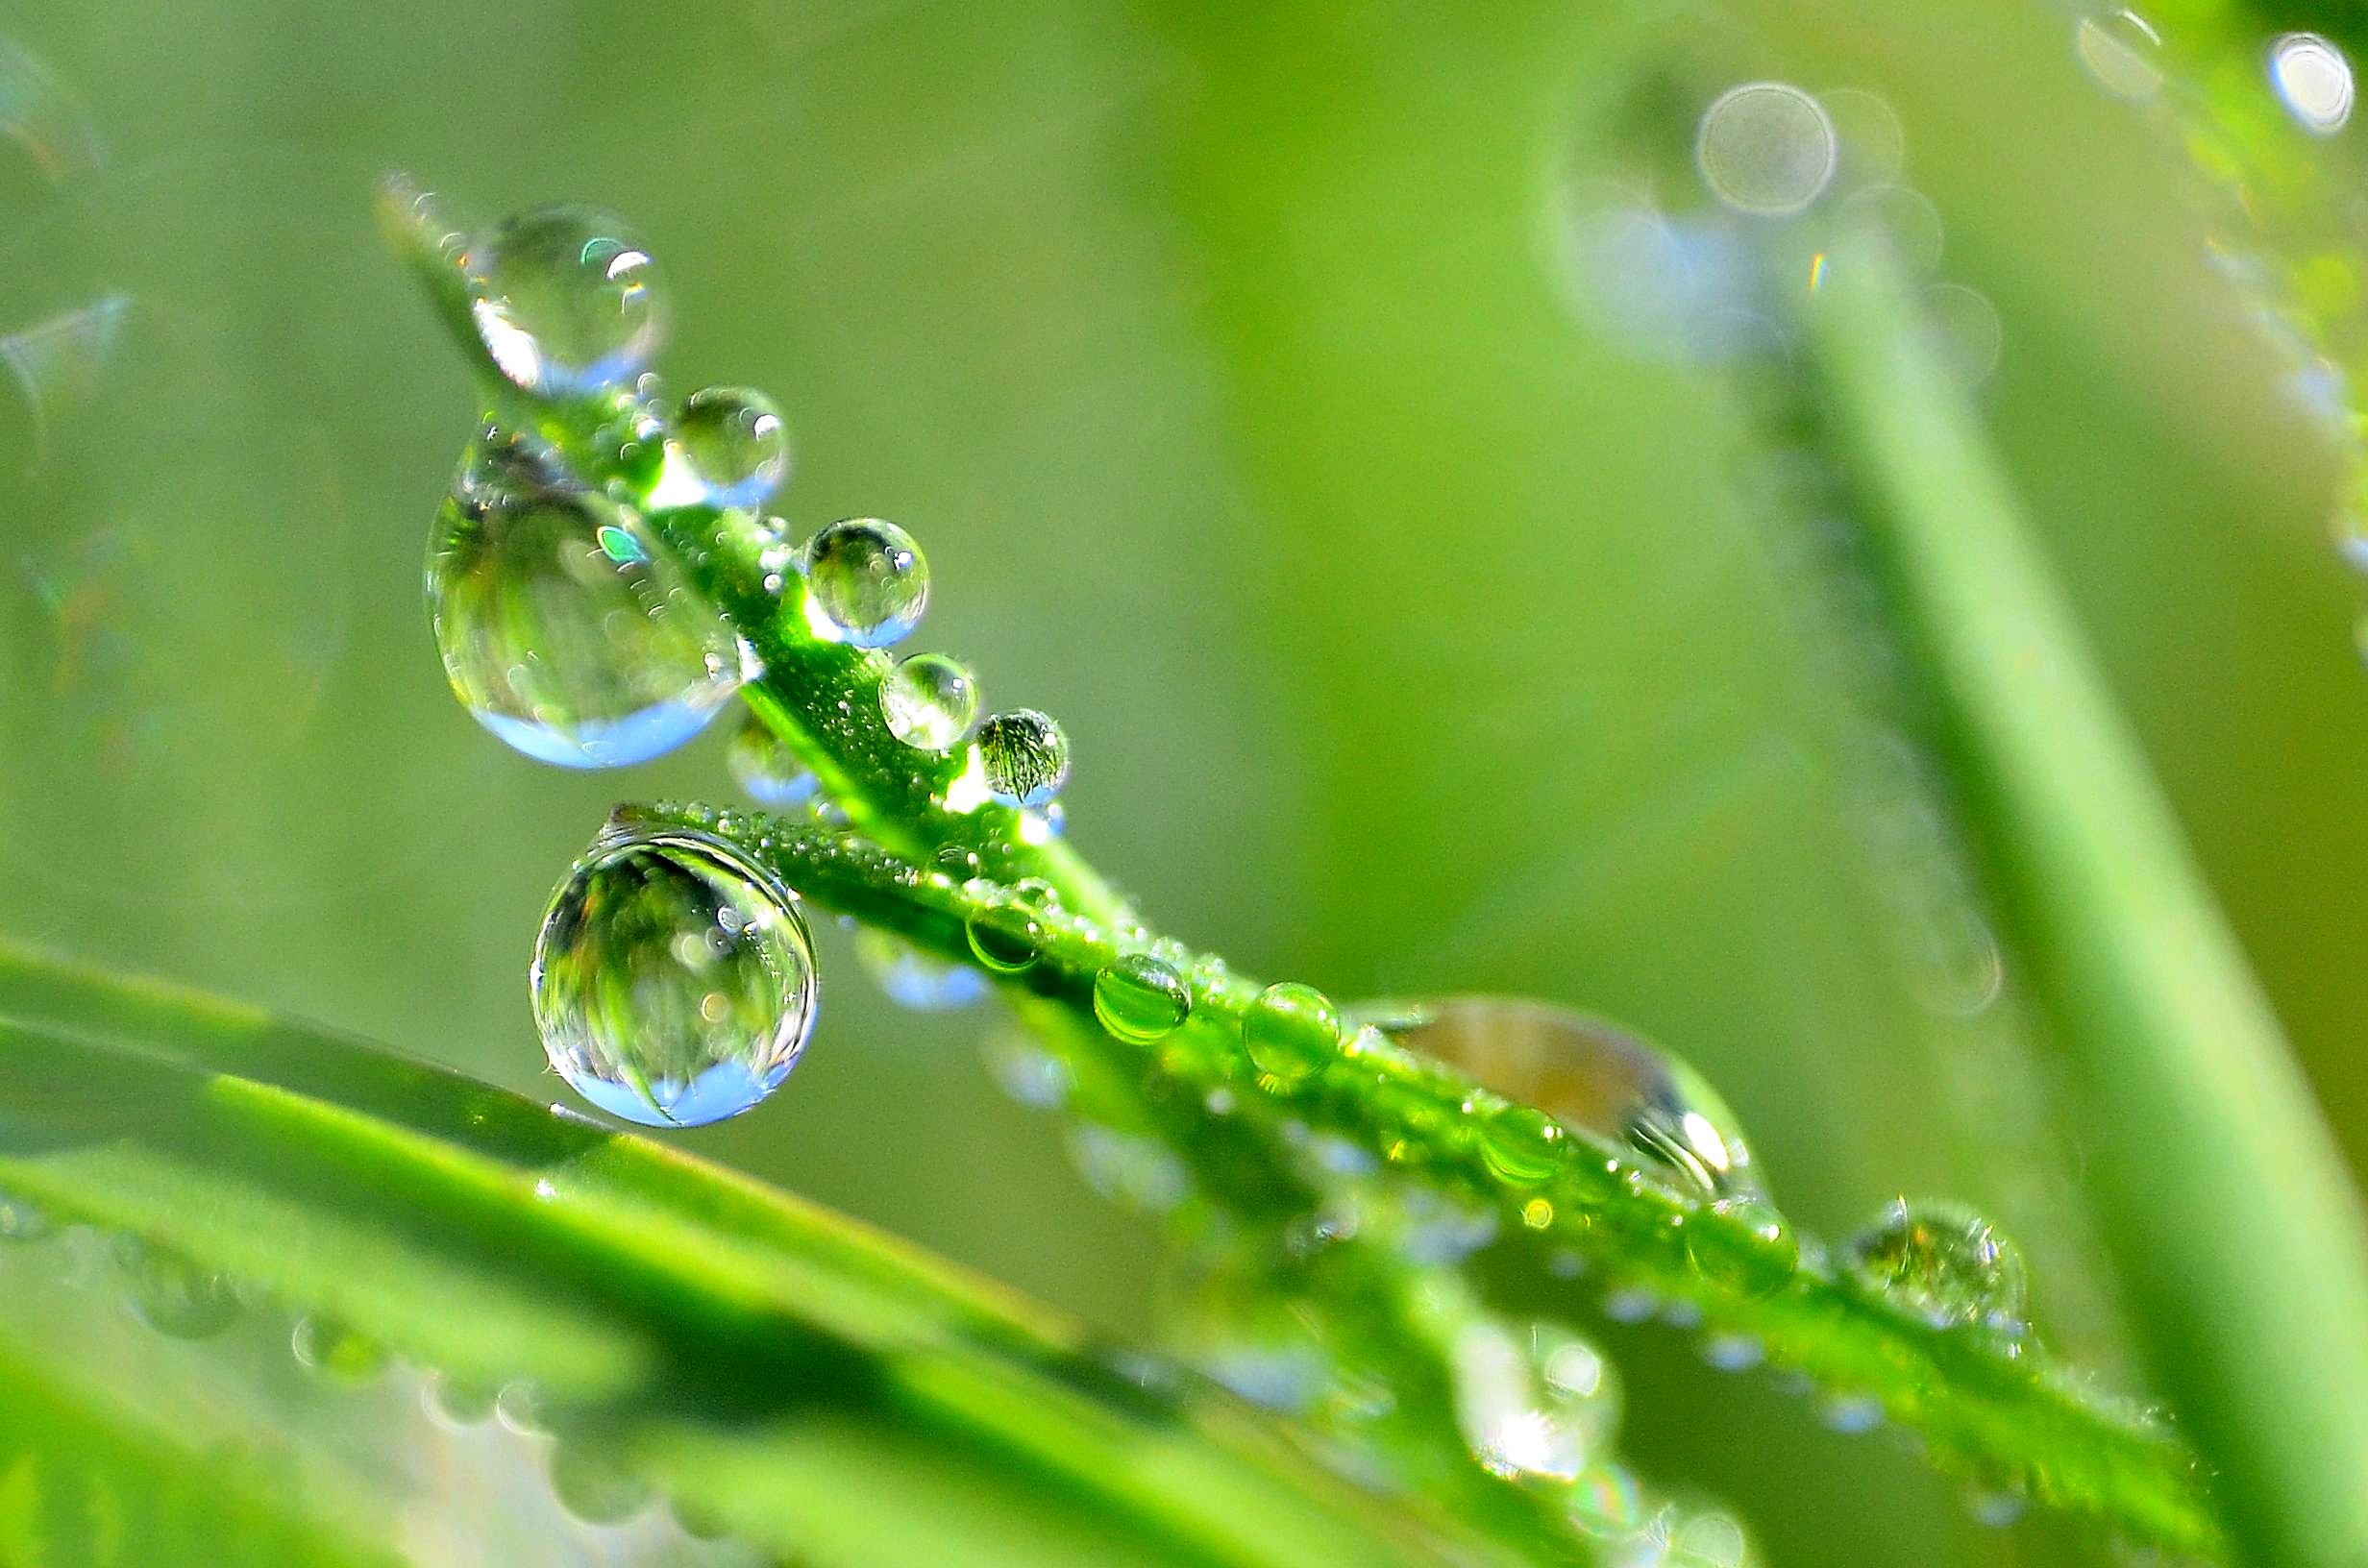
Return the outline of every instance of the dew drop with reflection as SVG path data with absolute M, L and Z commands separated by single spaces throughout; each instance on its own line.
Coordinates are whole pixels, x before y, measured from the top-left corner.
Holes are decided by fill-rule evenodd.
M 1839 139 L 1832 119 L 1814 97 L 1798 87 L 1778 81 L 1739 85 L 1717 97 L 1704 112 L 1696 135 L 1696 164 L 1709 190 L 1724 204 L 1739 211 L 1765 216 L 1792 215 L 1808 208 L 1834 178 L 1839 156 Z
M 989 795 L 1003 805 L 1043 808 L 1066 786 L 1071 765 L 1069 743 L 1058 723 L 1040 711 L 1023 708 L 991 716 L 978 731 L 977 743 Z
M 930 577 L 925 559 L 909 532 L 885 520 L 860 518 L 838 521 L 820 530 L 805 549 L 806 618 L 810 631 L 824 640 L 871 649 L 892 646 L 912 632 L 926 608 Z
M 620 1117 L 654 1126 L 697 1126 L 746 1112 L 777 1088 L 795 1065 L 813 1027 L 819 996 L 813 948 L 794 894 L 731 845 L 707 834 L 669 828 L 613 827 L 602 834 L 555 895 L 538 937 L 530 982 L 534 1014 L 551 1064 L 587 1101 Z
M 579 204 L 539 207 L 506 220 L 469 243 L 467 264 L 475 292 L 471 313 L 487 353 L 498 371 L 525 391 L 551 396 L 579 395 L 624 384 L 646 369 L 663 341 L 668 305 L 654 264 L 629 227 L 613 213 Z
M 754 508 L 766 502 L 785 481 L 790 462 L 789 430 L 777 405 L 765 394 L 749 388 L 719 386 L 701 389 L 684 399 L 673 426 L 675 436 L 709 504 L 719 508 Z
M 978 685 L 967 666 L 942 653 L 920 653 L 904 659 L 883 679 L 877 696 L 884 723 L 899 742 L 922 751 L 942 752 L 958 744 L 975 720 L 979 704 Z
M 1890 1302 L 1938 1329 L 1976 1326 L 2018 1335 L 2028 1329 L 2027 1279 L 2019 1249 L 1977 1213 L 1953 1203 L 1912 1203 L 1896 1199 L 1871 1224 L 1852 1236 L 1845 1246 L 1846 1278 L 1859 1287 Z

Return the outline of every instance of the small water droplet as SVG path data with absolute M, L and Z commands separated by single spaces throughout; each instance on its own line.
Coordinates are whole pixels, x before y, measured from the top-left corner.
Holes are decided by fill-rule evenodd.
M 1068 779 L 1071 760 L 1068 740 L 1055 720 L 1036 710 L 1019 709 L 991 716 L 979 730 L 977 742 L 985 772 L 986 787 L 994 799 L 1010 806 L 1042 807 L 1057 795 Z
M 293 1357 L 302 1366 L 341 1383 L 364 1383 L 378 1376 L 387 1366 L 387 1354 L 377 1342 L 331 1317 L 316 1313 L 301 1316 L 294 1325 L 290 1340 Z
M 980 964 L 998 974 L 1017 974 L 1033 967 L 1042 956 L 1043 928 L 1035 905 L 1020 897 L 991 895 L 968 919 L 966 929 L 969 945 Z
M 816 637 L 867 649 L 888 647 L 913 631 L 925 609 L 929 589 L 929 571 L 918 545 L 904 529 L 883 520 L 860 518 L 838 521 L 819 531 L 805 551 L 807 624 Z
M 430 1379 L 422 1389 L 422 1405 L 432 1420 L 450 1429 L 458 1430 L 481 1425 L 495 1414 L 496 1395 L 493 1390 L 439 1371 Z
M 503 1384 L 494 1397 L 494 1413 L 505 1429 L 523 1436 L 546 1436 L 550 1431 L 548 1403 L 539 1387 L 531 1382 L 520 1380 Z
M 1706 184 L 1720 201 L 1746 213 L 1775 216 L 1800 212 L 1821 193 L 1835 173 L 1839 154 L 1838 136 L 1831 120 L 1816 99 L 1796 86 L 1775 81 L 1737 86 L 1714 101 L 1704 112 L 1697 135 L 1696 160 Z
M 1715 1200 L 1708 1213 L 1714 1223 L 1690 1223 L 1686 1230 L 1687 1252 L 1694 1267 L 1706 1277 L 1747 1295 L 1764 1295 L 1779 1288 L 1792 1278 L 1799 1262 L 1799 1240 L 1792 1229 L 1770 1204 L 1753 1195 Z
M 1282 982 L 1267 987 L 1244 1014 L 1243 1038 L 1250 1058 L 1262 1073 L 1281 1084 L 1294 1085 L 1319 1072 L 1337 1056 L 1342 1022 L 1331 1001 L 1314 988 L 1294 982 Z
M 468 711 L 500 739 L 537 760 L 577 768 L 624 766 L 658 756 L 696 735 L 734 694 L 742 677 L 740 648 L 730 627 L 653 545 L 637 513 L 602 495 L 542 484 L 496 439 L 479 448 L 439 515 L 428 560 L 427 590 L 437 643 L 452 688 Z
M 976 1002 L 987 993 L 987 982 L 975 969 L 964 965 L 935 958 L 898 935 L 867 927 L 856 934 L 855 946 L 859 961 L 884 994 L 899 1005 L 914 1011 L 929 1012 L 957 1010 Z
M 1551 1178 L 1559 1170 L 1567 1144 L 1561 1125 L 1543 1112 L 1525 1105 L 1506 1104 L 1482 1115 L 1477 1142 L 1485 1164 L 1502 1180 L 1519 1186 L 1535 1186 Z M 1550 1224 L 1550 1207 L 1545 1217 Z
M 1546 1112 L 1565 1128 L 1617 1150 L 1644 1155 L 1643 1167 L 1664 1188 L 1685 1196 L 1760 1195 L 1760 1186 L 1737 1119 L 1701 1076 L 1666 1052 L 1599 1018 L 1526 998 L 1465 997 L 1367 1004 L 1351 1010 L 1351 1020 L 1376 1029 L 1396 1045 L 1444 1062 L 1504 1098 Z
M 727 765 L 740 790 L 756 804 L 774 810 L 791 809 L 805 804 L 818 789 L 818 780 L 784 741 L 753 710 L 745 713 L 727 749 Z
M 942 752 L 958 743 L 975 721 L 979 704 L 978 687 L 970 671 L 958 661 L 940 653 L 919 653 L 901 660 L 883 681 L 879 690 L 879 707 L 888 729 L 900 742 L 922 751 Z
M 678 829 L 633 827 L 604 831 L 554 896 L 536 944 L 530 983 L 535 1017 L 551 1063 L 585 1099 L 615 1115 L 655 1126 L 697 1126 L 747 1111 L 780 1084 L 802 1051 L 817 1011 L 818 986 L 811 942 L 792 894 L 728 844 L 705 834 Z
M 130 1236 L 118 1237 L 114 1255 L 126 1280 L 129 1303 L 139 1319 L 160 1334 L 178 1338 L 206 1338 L 226 1330 L 238 1314 L 240 1306 L 231 1286 L 222 1276 L 170 1251 Z
M 2027 1281 L 2019 1250 L 1983 1217 L 1963 1206 L 1946 1203 L 1912 1203 L 1896 1199 L 1870 1225 L 1854 1235 L 1845 1245 L 1846 1277 L 1863 1289 L 1896 1305 L 1938 1328 L 1980 1326 L 2008 1335 L 2020 1335 L 2027 1327 Z
M 668 304 L 650 255 L 623 219 L 593 207 L 563 204 L 540 207 L 509 219 L 469 244 L 468 265 L 478 293 L 471 311 L 489 356 L 504 376 L 528 392 L 565 397 L 626 384 L 646 368 L 663 340 Z
M 2343 51 L 2331 40 L 2314 33 L 2295 32 L 2274 37 L 2268 48 L 2268 77 L 2293 120 L 2314 135 L 2331 135 L 2348 123 L 2354 105 L 2356 88 L 2352 68 Z
M 1192 1009 L 1192 996 L 1186 982 L 1174 968 L 1149 954 L 1136 953 L 1122 956 L 1097 973 L 1092 999 L 1097 1017 L 1111 1035 L 1131 1043 L 1147 1043 L 1165 1037 L 1182 1024 Z
M 674 434 L 709 504 L 719 508 L 754 508 L 768 500 L 784 481 L 791 461 L 788 429 L 777 406 L 764 393 L 744 387 L 719 386 L 701 389 L 684 399 L 673 426 Z
M 2155 97 L 2164 82 L 2160 37 L 2151 24 L 2134 12 L 2125 8 L 2085 15 L 2076 23 L 2074 46 L 2077 58 L 2106 91 L 2124 99 L 2139 101 Z

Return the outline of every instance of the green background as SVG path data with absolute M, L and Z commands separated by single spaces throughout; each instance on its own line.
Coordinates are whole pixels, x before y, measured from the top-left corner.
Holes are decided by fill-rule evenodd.
M 1996 437 L 2203 861 L 2356 1162 L 2368 1147 L 2368 687 L 2350 635 L 2358 592 L 2325 539 L 2334 458 L 2238 296 L 2207 263 L 2208 222 L 2173 139 L 2080 72 L 2064 14 L 2037 5 L 1674 7 L 724 0 L 696 7 L 81 3 L 17 11 L 0 41 L 0 249 L 14 389 L 0 470 L 0 932 L 321 1018 L 555 1098 L 526 1012 L 525 963 L 543 900 L 616 798 L 728 795 L 720 730 L 654 766 L 597 776 L 543 769 L 501 747 L 450 699 L 418 598 L 428 523 L 473 414 L 462 369 L 372 229 L 371 183 L 399 166 L 482 214 L 570 197 L 630 213 L 673 280 L 672 381 L 762 385 L 787 408 L 800 456 L 779 508 L 802 528 L 852 512 L 898 519 L 926 549 L 937 591 L 917 642 L 974 661 L 991 704 L 1052 711 L 1073 738 L 1073 837 L 1175 932 L 1343 996 L 1476 989 L 1529 992 L 1618 1015 L 1690 1056 L 1740 1112 L 1788 1211 L 1832 1235 L 1901 1190 L 1974 1197 L 2033 1243 L 2042 1328 L 2092 1360 L 2117 1360 L 2109 1285 L 2079 1265 L 2081 1135 L 2034 1110 L 1999 1121 L 1998 1063 L 2048 1062 L 2006 998 L 1974 1018 L 1942 1009 L 1894 936 L 1900 870 L 1870 851 L 1836 708 L 1765 517 L 1733 465 L 1745 409 L 1714 375 L 1639 353 L 1575 300 L 1551 233 L 1564 182 L 1652 169 L 1655 198 L 1688 205 L 1685 125 L 1708 90 L 1761 75 L 1880 95 L 1946 229 L 1941 275 L 1995 304 L 2005 349 L 1984 394 Z M 826 928 L 824 1018 L 804 1065 L 762 1112 L 681 1141 L 896 1230 L 1125 1333 L 1147 1321 L 1158 1237 L 1085 1190 L 1049 1123 L 997 1093 L 974 1048 L 994 1020 L 893 1010 Z M 1886 1444 L 1825 1434 L 1807 1402 L 1701 1369 L 1679 1335 L 1613 1331 L 1630 1386 L 1629 1446 L 1648 1473 L 1735 1500 L 1777 1561 L 1997 1560 L 2039 1544 L 1965 1526 L 1949 1491 Z M 39 325 L 111 296 L 126 301 L 110 350 Z

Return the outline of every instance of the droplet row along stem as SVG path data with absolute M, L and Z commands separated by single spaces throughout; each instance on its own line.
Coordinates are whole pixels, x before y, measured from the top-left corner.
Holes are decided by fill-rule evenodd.
M 1198 1093 L 1225 1088 L 1242 1103 L 1349 1140 L 1411 1179 L 1495 1210 L 1508 1232 L 1525 1230 L 1601 1261 L 1666 1296 L 1697 1304 L 1709 1328 L 1757 1337 L 1772 1366 L 1798 1371 L 1828 1390 L 1866 1394 L 1927 1440 L 1936 1458 L 1988 1484 L 2006 1484 L 2173 1549 L 2212 1554 L 2220 1536 L 2199 1501 L 2195 1463 L 2176 1437 L 2013 1338 L 1936 1326 L 1838 1280 L 1813 1246 L 1779 1280 L 1697 1267 L 1697 1251 L 1746 1257 L 1764 1245 L 1752 1215 L 1697 1205 L 1644 1180 L 1636 1162 L 1573 1137 L 1548 1138 L 1541 1163 L 1510 1162 L 1484 1135 L 1496 1118 L 1522 1111 L 1446 1067 L 1362 1037 L 1339 1038 L 1332 1060 L 1291 1081 L 1259 1067 L 1242 1035 L 1266 988 L 1205 956 L 1179 955 L 1193 1004 L 1185 1025 L 1143 1050 L 1146 1066 Z M 1151 945 L 1147 935 L 1122 944 L 1090 916 L 1019 896 L 1008 888 L 916 866 L 868 843 L 756 813 L 667 804 L 622 808 L 621 819 L 708 831 L 739 845 L 816 902 L 898 933 L 940 956 L 970 963 L 972 927 L 1021 919 L 1035 958 L 998 973 L 1003 983 L 1058 1002 L 1091 1023 L 1095 977 L 1125 954 Z

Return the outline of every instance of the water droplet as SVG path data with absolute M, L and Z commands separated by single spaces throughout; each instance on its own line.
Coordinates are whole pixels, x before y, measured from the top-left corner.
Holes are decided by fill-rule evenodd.
M 653 549 L 639 515 L 601 495 L 525 482 L 513 456 L 482 450 L 440 512 L 428 564 L 428 598 L 446 672 L 456 697 L 486 728 L 527 755 L 564 767 L 620 767 L 660 755 L 694 736 L 732 696 L 741 681 L 741 654 L 732 629 L 682 578 L 669 558 Z
M 969 945 L 980 964 L 997 974 L 1018 974 L 1034 966 L 1042 956 L 1043 927 L 1034 905 L 1017 896 L 992 896 L 969 918 L 966 928 Z
M 765 394 L 749 388 L 720 386 L 701 389 L 684 399 L 673 426 L 675 437 L 709 504 L 719 508 L 754 508 L 768 500 L 785 480 L 791 459 L 787 428 L 777 406 Z
M 976 718 L 979 701 L 977 686 L 970 671 L 958 661 L 941 653 L 920 653 L 901 660 L 881 683 L 878 701 L 886 726 L 899 741 L 917 749 L 933 752 L 944 751 L 961 740 Z
M 1296 1084 L 1318 1072 L 1337 1056 L 1342 1022 L 1331 1001 L 1314 988 L 1294 982 L 1282 982 L 1267 987 L 1246 1012 L 1242 1028 L 1248 1054 L 1261 1072 L 1283 1085 Z
M 655 1126 L 695 1126 L 747 1111 L 780 1084 L 797 1061 L 815 1019 L 819 991 L 810 940 L 793 894 L 728 844 L 703 833 L 639 827 L 604 831 L 554 896 L 537 941 L 531 976 L 533 1010 L 551 1063 L 585 1099 L 619 1117 Z
M 914 630 L 926 606 L 930 581 L 925 560 L 912 537 L 898 526 L 879 519 L 851 519 L 833 523 L 817 533 L 805 551 L 807 624 L 816 637 L 866 649 L 886 648 Z
M 504 1428 L 522 1436 L 541 1436 L 550 1434 L 548 1403 L 539 1387 L 533 1383 L 521 1380 L 505 1384 L 494 1396 L 494 1413 Z
M 2296 123 L 2316 135 L 2330 135 L 2347 124 L 2354 106 L 2355 81 L 2348 59 L 2334 42 L 2316 34 L 2296 32 L 2282 35 L 2272 40 L 2268 49 L 2268 70 L 2272 85 Z
M 2165 80 L 2159 34 L 2141 16 L 2127 8 L 2083 16 L 2076 25 L 2074 46 L 2077 58 L 2102 86 L 2114 96 L 2134 101 L 2149 99 L 2158 91 Z
M 616 1525 L 635 1515 L 651 1502 L 654 1492 L 647 1483 L 604 1459 L 594 1458 L 575 1443 L 560 1443 L 555 1449 L 550 1459 L 550 1477 L 555 1495 L 570 1515 L 589 1524 Z
M 54 1233 L 55 1225 L 47 1210 L 33 1200 L 18 1194 L 0 1190 L 0 1242 L 30 1242 L 41 1240 Z
M 429 1380 L 422 1391 L 422 1405 L 432 1418 L 449 1429 L 457 1430 L 481 1425 L 494 1416 L 496 1405 L 496 1393 L 483 1386 L 454 1377 L 451 1373 L 438 1372 Z
M 126 1235 L 117 1238 L 114 1257 L 126 1279 L 130 1305 L 139 1319 L 157 1332 L 177 1338 L 206 1338 L 226 1329 L 238 1316 L 239 1305 L 230 1284 L 220 1275 L 169 1251 Z
M 1186 982 L 1173 968 L 1147 953 L 1126 954 L 1099 971 L 1094 983 L 1093 1001 L 1097 1017 L 1112 1036 L 1132 1043 L 1147 1043 L 1163 1038 L 1182 1024 L 1192 1009 L 1192 996 Z
M 1688 1254 L 1694 1267 L 1704 1276 L 1750 1296 L 1775 1291 L 1791 1279 L 1799 1262 L 1799 1238 L 1775 1208 L 1756 1196 L 1720 1198 L 1711 1206 L 1708 1217 L 1716 1223 L 1690 1222 L 1686 1231 Z
M 931 957 L 900 936 L 867 927 L 856 934 L 855 946 L 859 961 L 884 994 L 899 1005 L 918 1012 L 950 1011 L 969 1006 L 985 996 L 988 983 L 975 969 L 964 965 Z
M 1610 1435 L 1617 1418 L 1618 1400 L 1608 1367 L 1594 1348 L 1564 1331 L 1541 1324 L 1521 1337 L 1484 1317 L 1458 1333 L 1451 1350 L 1458 1419 L 1476 1459 L 1493 1474 L 1509 1479 L 1530 1476 L 1575 1482 Z
M 739 788 L 752 802 L 769 809 L 785 810 L 801 806 L 815 795 L 819 782 L 783 740 L 754 711 L 746 712 L 727 749 L 727 765 Z
M 1625 1540 L 1632 1537 L 1644 1518 L 1641 1488 L 1632 1474 L 1616 1464 L 1592 1467 L 1580 1477 L 1570 1492 L 1571 1516 L 1582 1531 L 1596 1538 Z
M 540 207 L 506 221 L 470 245 L 469 265 L 480 294 L 472 306 L 477 328 L 491 359 L 504 376 L 528 392 L 564 397 L 626 383 L 647 367 L 664 338 L 667 301 L 652 258 L 621 218 L 595 208 L 566 204 Z
M 308 1314 L 297 1319 L 291 1335 L 291 1351 L 296 1360 L 308 1369 L 340 1382 L 360 1383 L 369 1381 L 384 1370 L 388 1359 L 382 1346 L 333 1319 L 320 1314 Z
M 1534 1186 L 1550 1179 L 1559 1169 L 1567 1144 L 1561 1125 L 1544 1112 L 1521 1104 L 1507 1104 L 1482 1115 L 1477 1142 L 1484 1161 L 1499 1178 L 1516 1185 Z M 1545 1220 L 1552 1221 L 1549 1208 Z
M 994 799 L 1010 806 L 1041 807 L 1057 795 L 1066 782 L 1071 769 L 1068 740 L 1055 720 L 1034 709 L 1019 709 L 991 716 L 980 728 L 977 742 L 983 762 L 987 787 Z
M 1645 1155 L 1642 1168 L 1665 1188 L 1687 1196 L 1760 1195 L 1760 1187 L 1737 1119 L 1701 1076 L 1667 1053 L 1599 1018 L 1525 998 L 1469 997 L 1369 1004 L 1352 1010 L 1352 1017 L 1400 1045 L 1448 1064 L 1504 1098 L 1544 1111 L 1566 1129 L 1616 1149 Z
M 1706 184 L 1722 202 L 1741 211 L 1764 215 L 1786 215 L 1801 211 L 1821 193 L 1834 175 L 1838 157 L 1838 136 L 1824 109 L 1809 93 L 1788 84 L 1761 81 L 1733 87 L 1711 104 L 1702 117 L 1696 141 L 1696 160 Z
M 2016 1247 L 1978 1213 L 1958 1204 L 1910 1202 L 1895 1199 L 1873 1223 L 1852 1237 L 1845 1248 L 1847 1277 L 1862 1287 L 1940 1328 L 1979 1325 L 2005 1334 L 2019 1335 L 2027 1328 L 2027 1284 L 2023 1262 Z

